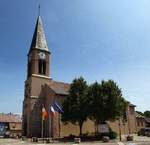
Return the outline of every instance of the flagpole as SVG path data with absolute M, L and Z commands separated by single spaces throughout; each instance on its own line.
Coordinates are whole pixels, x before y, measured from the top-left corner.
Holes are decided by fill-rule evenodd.
M 52 115 L 50 111 L 49 114 L 49 135 L 52 139 Z
M 42 122 L 41 133 L 41 137 L 43 141 L 43 116 L 42 118 Z
M 51 129 L 50 131 L 51 126 L 51 122 L 50 118 L 51 120 L 50 115 L 50 110 L 49 108 L 48 117 L 48 121 L 49 127 L 48 132 L 49 130 L 49 138 L 51 135 L 50 136 L 51 133 Z
M 51 113 L 51 137 L 53 138 L 53 118 L 52 117 L 53 117 Z
M 61 124 L 60 120 L 61 121 L 60 117 L 62 116 L 59 114 L 59 136 L 60 138 L 61 126 L 60 122 Z
M 54 113 L 55 116 L 55 112 L 62 113 L 63 113 L 62 109 L 60 107 L 57 103 L 56 101 L 50 106 L 51 116 L 51 120 L 50 118 L 51 122 L 51 137 L 53 138 L 55 135 L 55 131 L 54 133 L 55 129 L 55 128 L 52 127 L 56 125 L 53 123 L 57 120 L 54 120 L 54 117 L 52 113 Z M 57 127 L 58 125 L 59 133 L 58 131 L 59 134 L 59 138 L 60 136 L 60 131 L 61 127 L 60 120 L 61 122 L 60 118 L 60 114 L 58 115 L 57 116 L 58 121 L 57 119 L 58 122 Z

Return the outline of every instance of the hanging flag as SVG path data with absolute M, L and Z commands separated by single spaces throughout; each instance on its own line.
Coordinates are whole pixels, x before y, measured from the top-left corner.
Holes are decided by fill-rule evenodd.
M 60 113 L 64 113 L 64 112 L 57 102 L 56 100 L 54 103 L 54 107 L 56 111 Z
M 54 115 L 57 113 L 55 111 L 52 105 L 50 108 L 51 113 Z
M 43 105 L 42 110 L 42 120 L 46 120 L 45 119 L 48 115 L 48 114 L 45 108 L 44 107 Z
M 58 112 L 59 113 L 63 113 L 63 111 L 56 101 L 54 101 L 54 103 L 50 106 L 50 110 L 53 114 L 54 115 Z

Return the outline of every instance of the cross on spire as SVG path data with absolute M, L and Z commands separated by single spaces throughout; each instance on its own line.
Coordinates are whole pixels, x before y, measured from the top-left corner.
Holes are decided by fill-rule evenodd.
M 39 17 L 40 16 L 41 8 L 40 4 L 39 3 L 38 12 Z

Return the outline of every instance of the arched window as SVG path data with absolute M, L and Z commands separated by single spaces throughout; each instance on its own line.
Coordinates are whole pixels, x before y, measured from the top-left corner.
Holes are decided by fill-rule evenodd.
M 42 59 L 39 59 L 39 74 L 45 75 L 46 73 L 46 61 Z

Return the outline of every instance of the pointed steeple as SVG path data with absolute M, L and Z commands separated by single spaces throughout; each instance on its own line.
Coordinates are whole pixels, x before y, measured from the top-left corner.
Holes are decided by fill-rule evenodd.
M 37 19 L 36 25 L 34 33 L 32 40 L 31 46 L 30 47 L 30 51 L 33 49 L 37 49 L 49 52 L 49 51 L 45 35 L 44 31 L 43 26 L 42 20 L 40 14 Z

